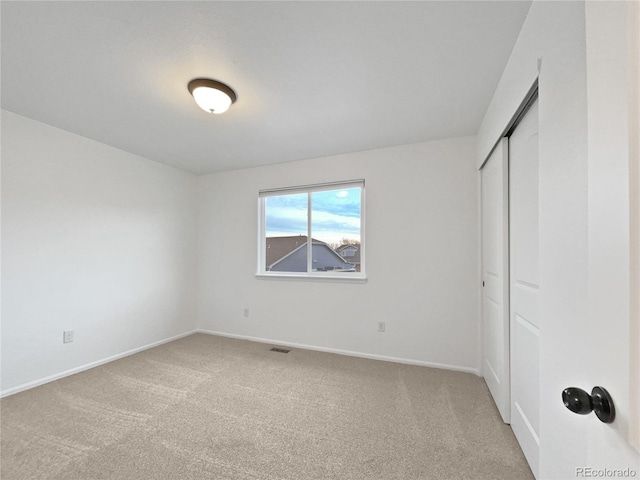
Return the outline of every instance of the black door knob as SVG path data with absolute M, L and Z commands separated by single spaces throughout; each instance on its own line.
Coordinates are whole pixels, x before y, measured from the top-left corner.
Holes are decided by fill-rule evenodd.
M 562 393 L 562 397 L 565 407 L 577 414 L 585 415 L 594 411 L 597 417 L 604 423 L 613 423 L 615 416 L 615 410 L 612 398 L 606 390 L 602 387 L 597 386 L 592 389 L 591 395 L 579 388 L 575 387 L 566 388 Z

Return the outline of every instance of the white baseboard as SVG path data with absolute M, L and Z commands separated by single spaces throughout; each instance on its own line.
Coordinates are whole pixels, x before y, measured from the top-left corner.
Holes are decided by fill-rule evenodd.
M 251 341 L 270 344 L 323 352 L 384 361 L 398 363 L 428 367 L 461 372 L 471 373 L 481 377 L 481 372 L 477 369 L 466 367 L 438 363 L 421 361 L 412 359 L 365 353 L 332 348 L 281 341 L 273 339 L 268 339 L 208 330 L 202 329 L 196 329 L 193 333 L 202 333 L 212 335 Z
M 77 367 L 49 376 L 0 391 L 0 398 L 4 397 L 57 380 L 116 360 L 135 354 L 140 352 L 193 334 L 199 331 L 193 330 L 178 335 L 155 342 L 115 355 L 99 360 Z
M 155 342 L 115 355 L 36 380 L 0 391 L 0 398 L 8 396 L 84 371 L 143 351 L 196 333 L 200 333 L 257 342 L 323 352 L 370 359 L 449 370 L 475 374 L 481 376 L 480 370 L 472 368 L 404 358 L 350 351 L 341 349 L 317 346 L 249 336 L 202 329 L 196 329 Z

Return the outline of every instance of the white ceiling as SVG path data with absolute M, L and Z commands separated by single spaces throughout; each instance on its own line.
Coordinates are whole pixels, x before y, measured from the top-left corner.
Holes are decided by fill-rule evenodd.
M 2 108 L 148 158 L 198 174 L 467 135 L 476 133 L 530 6 L 530 2 L 430 2 L 150 2 L 56 2 L 1 1 Z M 226 82 L 238 93 L 238 101 L 223 115 L 209 115 L 198 108 L 187 90 L 188 80 L 204 76 Z

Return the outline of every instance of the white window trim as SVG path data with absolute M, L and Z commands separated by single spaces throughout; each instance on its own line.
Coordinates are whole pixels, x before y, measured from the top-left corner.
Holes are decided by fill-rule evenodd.
M 264 278 L 327 281 L 366 282 L 366 275 L 364 270 L 365 246 L 365 179 L 352 180 L 291 187 L 268 189 L 260 190 L 258 197 L 258 233 L 257 278 Z M 308 194 L 307 212 L 312 212 L 311 193 L 320 191 L 346 189 L 360 187 L 360 266 L 361 272 L 345 272 L 338 274 L 328 274 L 324 272 L 312 272 L 312 248 L 307 248 L 307 272 L 280 272 L 266 271 L 265 265 L 266 251 L 266 242 L 265 201 L 266 197 L 302 193 Z M 307 242 L 312 242 L 311 227 L 312 217 L 308 214 L 307 225 Z

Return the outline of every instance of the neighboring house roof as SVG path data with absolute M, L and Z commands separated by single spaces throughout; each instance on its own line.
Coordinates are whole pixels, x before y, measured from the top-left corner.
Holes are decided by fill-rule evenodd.
M 338 247 L 336 250 L 342 257 L 346 261 L 350 263 L 358 264 L 361 262 L 360 257 L 360 249 L 359 245 L 346 244 Z M 354 256 L 342 256 L 342 252 L 351 248 L 355 249 Z
M 307 236 L 302 235 L 297 236 L 279 237 L 266 237 L 266 266 L 268 270 L 307 244 Z M 339 255 L 326 243 L 316 239 L 312 239 L 313 245 L 319 245 L 324 247 L 340 261 L 346 264 L 352 264 L 355 262 L 351 262 Z
M 269 267 L 276 263 L 284 257 L 294 251 L 301 246 L 307 243 L 307 235 L 296 235 L 298 236 L 278 237 L 266 237 L 266 265 Z

